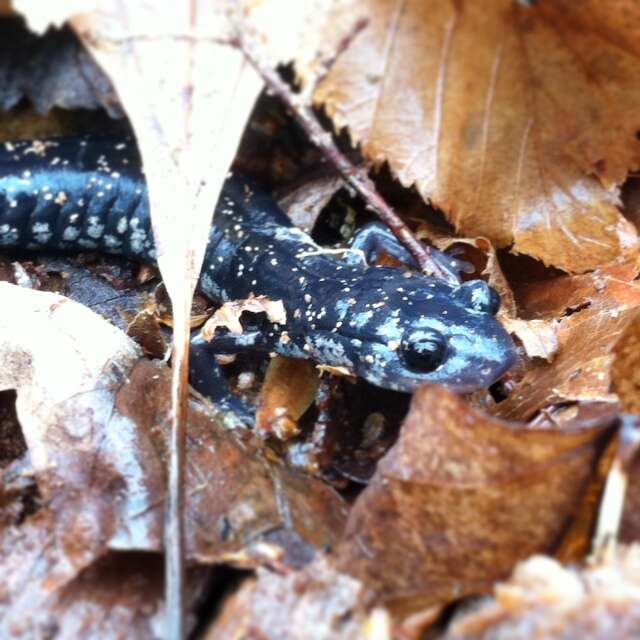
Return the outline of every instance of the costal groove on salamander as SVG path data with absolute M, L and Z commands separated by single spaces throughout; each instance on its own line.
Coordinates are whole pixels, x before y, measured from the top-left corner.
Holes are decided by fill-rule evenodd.
M 311 238 L 293 225 L 272 199 L 242 177 L 228 178 L 216 209 L 215 223 L 211 228 L 199 285 L 205 294 L 218 301 L 242 299 L 254 294 L 282 300 L 287 313 L 286 325 L 266 324 L 236 339 L 222 335 L 212 348 L 227 351 L 256 348 L 348 368 L 377 386 L 411 392 L 420 382 L 439 382 L 465 392 L 488 385 L 505 372 L 513 361 L 513 343 L 495 318 L 497 294 L 482 281 L 472 281 L 456 287 L 429 277 L 397 268 L 375 267 L 341 260 L 324 252 Z M 123 255 L 145 262 L 154 262 L 155 255 L 146 190 L 137 150 L 131 141 L 108 138 L 73 138 L 7 143 L 0 148 L 0 246 L 71 251 L 90 249 Z

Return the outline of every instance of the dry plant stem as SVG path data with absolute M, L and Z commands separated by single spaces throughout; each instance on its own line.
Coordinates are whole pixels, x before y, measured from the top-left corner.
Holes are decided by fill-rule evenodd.
M 184 556 L 184 490 L 185 442 L 187 411 L 189 322 L 189 309 L 183 309 L 182 313 L 174 314 L 173 336 L 174 340 L 171 395 L 170 431 L 168 492 L 165 513 L 165 589 L 167 612 L 168 633 L 167 637 L 173 640 L 183 639 L 185 635 L 184 620 L 184 587 L 185 579 Z
M 296 120 L 311 140 L 337 169 L 347 183 L 364 199 L 367 204 L 389 228 L 415 259 L 422 271 L 457 285 L 457 281 L 443 270 L 431 256 L 431 248 L 421 243 L 378 192 L 366 169 L 353 165 L 334 143 L 332 135 L 321 126 L 310 108 L 305 105 L 280 78 L 276 71 L 262 64 L 259 60 L 243 42 L 239 41 L 236 44 L 259 74 L 270 92 L 278 96 L 290 110 Z

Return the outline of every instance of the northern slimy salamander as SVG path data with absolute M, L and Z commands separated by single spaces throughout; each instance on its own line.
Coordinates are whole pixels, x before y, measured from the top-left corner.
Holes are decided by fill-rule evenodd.
M 249 328 L 241 336 L 220 335 L 211 342 L 210 351 L 230 353 L 245 349 L 257 349 L 346 368 L 375 385 L 407 392 L 426 381 L 442 383 L 456 390 L 466 392 L 490 385 L 510 367 L 514 358 L 513 342 L 494 316 L 499 306 L 499 296 L 484 282 L 476 279 L 457 286 L 401 268 L 368 266 L 361 260 L 344 260 L 326 252 L 307 235 L 295 227 L 270 197 L 239 177 L 229 177 L 218 202 L 200 280 L 200 290 L 216 301 L 243 299 L 255 294 L 282 301 L 287 313 L 286 325 L 267 322 Z M 96 250 L 126 256 L 142 262 L 154 262 L 155 256 L 144 177 L 137 149 L 130 140 L 94 137 L 78 137 L 7 143 L 0 145 L 0 246 L 37 250 Z M 369 255 L 380 246 L 401 257 L 406 253 L 380 226 L 373 225 L 355 243 Z M 196 356 L 196 378 L 207 367 Z

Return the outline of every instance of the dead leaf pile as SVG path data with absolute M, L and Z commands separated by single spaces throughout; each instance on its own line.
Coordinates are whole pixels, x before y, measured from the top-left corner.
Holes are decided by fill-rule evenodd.
M 1 298 L 9 304 L 0 318 L 0 388 L 17 390 L 17 414 L 27 446 L 20 473 L 30 475 L 37 486 L 39 509 L 22 521 L 8 522 L 0 533 L 0 563 L 3 575 L 10 576 L 4 587 L 2 622 L 7 636 L 18 620 L 25 629 L 36 628 L 55 615 L 71 586 L 83 597 L 83 588 L 105 590 L 104 598 L 125 598 L 125 593 L 108 595 L 109 583 L 87 581 L 85 571 L 111 552 L 161 551 L 165 489 L 169 372 L 166 366 L 139 360 L 138 349 L 123 333 L 86 308 L 63 297 L 0 283 Z M 190 408 L 188 433 L 187 510 L 187 547 L 189 557 L 201 563 L 226 561 L 249 567 L 261 562 L 298 566 L 307 563 L 319 549 L 334 545 L 344 524 L 344 502 L 321 481 L 299 476 L 262 456 L 252 434 L 234 435 L 221 429 L 219 421 L 201 409 Z M 157 612 L 146 598 L 135 600 L 145 610 L 132 612 L 148 622 Z M 60 373 L 61 362 L 65 363 L 65 376 Z M 99 606 L 100 616 L 109 614 Z M 122 606 L 135 607 L 129 600 Z
M 635 184 L 622 182 L 640 167 L 640 9 L 630 2 L 472 2 L 396 0 L 200 0 L 164 8 L 133 2 L 53 3 L 0 1 L 0 94 L 0 140 L 74 131 L 133 132 L 140 147 L 149 187 L 159 264 L 168 296 L 146 295 L 128 266 L 101 269 L 71 258 L 0 255 L 0 320 L 0 637 L 163 637 L 167 632 L 167 608 L 162 554 L 180 555 L 164 543 L 165 507 L 179 504 L 169 486 L 184 488 L 184 548 L 188 565 L 184 627 L 206 638 L 341 639 L 638 636 L 640 459 L 630 452 L 623 477 L 613 474 L 627 439 L 637 449 L 636 417 L 640 385 L 640 261 Z M 244 130 L 244 155 L 236 163 L 284 181 L 282 204 L 296 225 L 315 230 L 331 256 L 344 250 L 330 244 L 369 219 L 383 196 L 419 238 L 460 257 L 464 279 L 483 277 L 504 301 L 499 317 L 514 338 L 519 361 L 503 380 L 464 399 L 438 386 L 423 386 L 410 399 L 305 361 L 230 361 L 228 375 L 257 397 L 256 429 L 234 428 L 212 406 L 177 393 L 186 376 L 186 340 L 174 340 L 170 370 L 164 324 L 184 339 L 190 330 L 189 305 L 204 253 L 211 212 Z M 201 330 L 204 338 L 243 333 L 246 316 L 286 323 L 284 302 L 266 297 L 258 295 L 221 305 Z M 292 62 L 280 76 L 290 82 L 291 99 L 274 120 L 249 114 L 276 64 Z M 350 163 L 347 178 L 370 169 L 379 193 L 364 201 L 341 189 L 339 148 Z M 549 556 L 584 563 L 597 523 L 616 540 L 582 567 L 565 568 Z M 325 119 L 322 135 L 293 124 L 291 112 Z M 304 140 L 299 150 L 283 141 L 275 154 L 262 153 L 283 129 Z M 613 516 L 601 496 L 618 478 L 620 510 Z M 167 474 L 169 460 L 176 461 L 184 435 L 184 474 Z M 445 607 L 464 599 L 448 623 L 434 627 Z M 109 113 L 80 114 L 56 111 L 99 107 Z M 210 310 L 206 302 L 195 314 L 199 327 Z M 184 415 L 184 432 L 169 426 Z

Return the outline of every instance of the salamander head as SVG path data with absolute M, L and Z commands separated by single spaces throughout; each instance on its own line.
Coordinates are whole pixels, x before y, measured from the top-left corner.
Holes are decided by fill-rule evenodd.
M 377 268 L 366 271 L 342 320 L 340 335 L 354 347 L 352 361 L 354 372 L 377 386 L 408 392 L 425 382 L 440 383 L 461 392 L 468 392 L 488 386 L 504 374 L 514 362 L 514 345 L 508 334 L 495 317 L 500 303 L 498 294 L 482 280 L 471 281 L 455 287 L 422 275 L 405 273 L 395 268 Z

